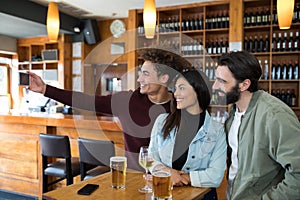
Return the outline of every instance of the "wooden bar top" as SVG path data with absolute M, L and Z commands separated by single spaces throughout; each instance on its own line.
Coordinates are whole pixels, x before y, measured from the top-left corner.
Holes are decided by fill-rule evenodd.
M 117 117 L 110 117 L 102 116 L 104 117 L 86 115 L 88 116 L 82 115 L 65 115 L 60 113 L 56 113 L 52 114 L 39 112 L 34 112 L 27 115 L 16 113 L 0 114 L 0 122 L 11 123 L 33 124 L 37 125 L 52 126 L 57 126 L 83 128 L 95 129 L 96 131 L 100 126 L 102 130 L 113 131 L 123 131 Z
M 142 173 L 131 172 L 127 172 L 126 183 L 126 189 L 115 189 L 111 187 L 111 173 L 109 172 L 104 174 L 85 181 L 82 181 L 75 184 L 57 189 L 44 194 L 42 199 L 49 200 L 71 200 L 100 199 L 109 200 L 113 199 L 122 200 L 151 200 L 152 194 L 144 194 L 139 192 L 138 189 L 144 186 L 145 184 Z M 172 191 L 172 199 L 177 200 L 182 199 L 187 200 L 191 200 L 202 199 L 204 195 L 210 191 L 210 188 L 200 188 L 188 186 L 182 187 L 174 187 Z M 99 188 L 90 195 L 78 195 L 77 192 L 78 190 L 88 183 L 94 184 L 98 184 Z

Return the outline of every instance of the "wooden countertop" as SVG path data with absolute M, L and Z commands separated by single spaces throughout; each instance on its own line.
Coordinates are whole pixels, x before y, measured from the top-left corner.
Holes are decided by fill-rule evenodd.
M 102 130 L 113 131 L 123 131 L 117 117 L 104 117 L 94 116 L 72 115 L 66 115 L 59 113 L 52 114 L 44 113 L 31 113 L 29 114 L 9 113 L 6 114 L 0 114 L 0 122 L 11 123 L 34 124 L 38 125 L 53 126 L 74 127 L 81 128 L 88 127 L 89 129 L 93 129 L 97 130 L 100 126 Z
M 126 189 L 115 189 L 111 187 L 111 173 L 108 172 L 102 175 L 83 181 L 64 187 L 51 191 L 47 193 L 43 194 L 43 199 L 50 200 L 71 200 L 78 199 L 76 200 L 95 199 L 105 199 L 109 200 L 113 199 L 124 200 L 151 200 L 151 194 L 145 194 L 138 192 L 138 189 L 144 186 L 143 173 L 127 172 L 126 177 Z M 174 187 L 172 191 L 172 195 L 174 200 L 180 199 L 191 200 L 202 199 L 204 195 L 210 191 L 210 188 L 203 188 L 188 186 L 184 186 L 182 187 Z M 77 192 L 79 189 L 88 183 L 99 184 L 100 187 L 94 192 L 90 195 L 78 195 Z

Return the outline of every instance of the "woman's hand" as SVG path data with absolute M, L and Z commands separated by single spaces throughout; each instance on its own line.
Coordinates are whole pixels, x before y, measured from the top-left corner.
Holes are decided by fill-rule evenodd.
M 189 175 L 187 179 L 187 177 L 182 175 L 182 173 L 184 172 L 173 169 L 170 168 L 172 175 L 171 175 L 173 186 L 181 186 L 188 185 L 190 184 L 189 177 Z
M 33 91 L 36 92 L 40 93 L 45 94 L 46 89 L 46 85 L 41 78 L 37 75 L 33 73 L 28 71 L 28 73 L 30 76 L 30 84 L 28 89 Z

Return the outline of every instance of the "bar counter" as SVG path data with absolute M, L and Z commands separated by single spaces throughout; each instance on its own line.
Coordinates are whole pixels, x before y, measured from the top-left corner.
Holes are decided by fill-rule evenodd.
M 15 113 L 13 114 L 0 114 L 0 189 L 9 191 L 39 197 L 40 200 L 42 196 L 41 165 L 41 160 L 39 142 L 39 133 L 43 133 L 61 135 L 68 135 L 70 139 L 72 156 L 79 156 L 77 140 L 79 137 L 86 138 L 104 140 L 113 140 L 116 146 L 116 155 L 123 155 L 124 144 L 121 126 L 116 117 L 102 117 L 92 116 L 72 115 L 37 113 L 33 113 L 24 115 Z M 73 180 L 76 182 L 80 181 L 80 177 L 77 177 Z

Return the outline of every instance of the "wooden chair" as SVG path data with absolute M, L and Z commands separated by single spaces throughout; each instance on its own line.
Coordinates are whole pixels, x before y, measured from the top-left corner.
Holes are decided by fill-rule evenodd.
M 109 163 L 110 157 L 115 156 L 115 150 L 114 143 L 113 141 L 97 140 L 79 138 L 78 140 L 78 144 L 80 159 L 80 168 L 81 180 L 85 180 L 90 178 L 110 171 Z

